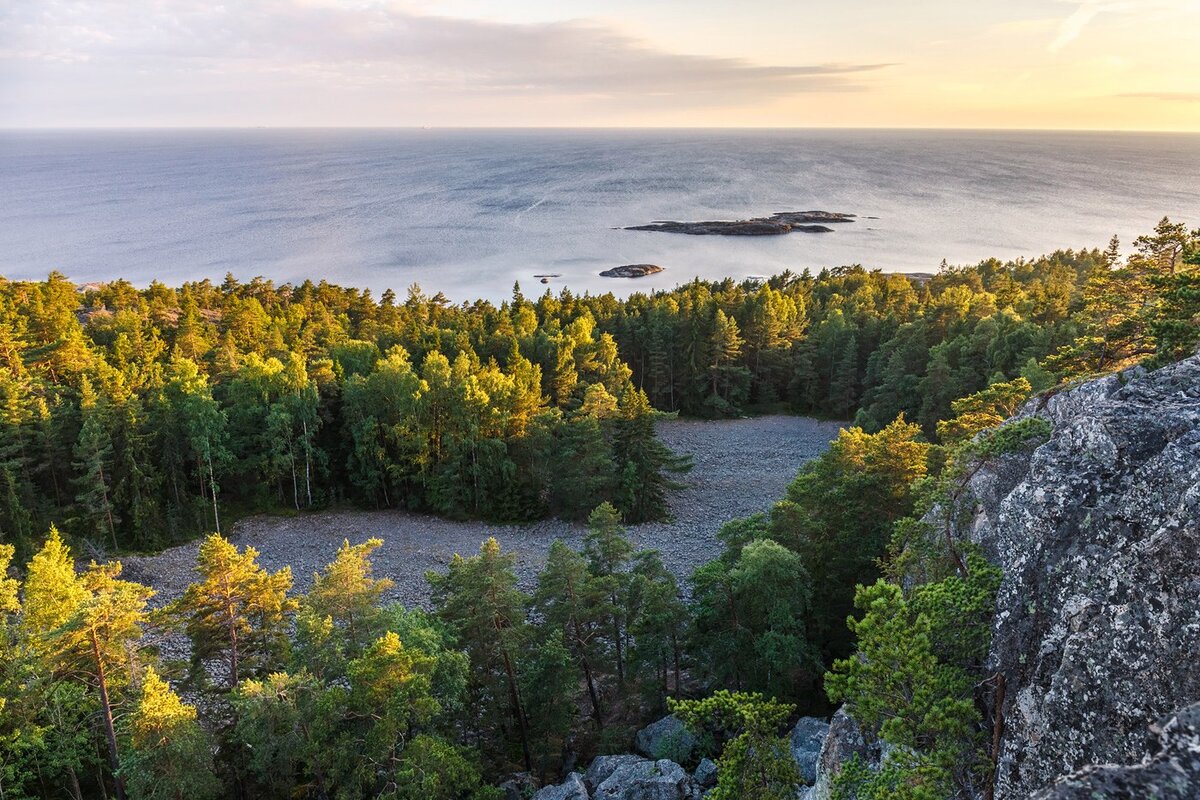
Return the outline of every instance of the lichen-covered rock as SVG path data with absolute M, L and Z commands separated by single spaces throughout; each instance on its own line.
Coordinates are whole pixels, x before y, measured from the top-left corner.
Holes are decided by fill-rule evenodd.
M 692 774 L 693 780 L 703 789 L 707 789 L 716 785 L 718 777 L 718 768 L 715 762 L 708 758 L 703 757 Z
M 534 795 L 534 800 L 590 800 L 589 793 L 580 774 L 572 772 L 562 784 L 544 787 Z
M 538 783 L 530 773 L 523 772 L 512 775 L 498 785 L 504 796 L 504 800 L 527 800 L 533 797 L 538 789 Z
M 1050 787 L 1038 793 L 1033 800 L 1094 800 L 1098 798 L 1153 798 L 1157 800 L 1193 800 L 1200 795 L 1200 704 L 1195 704 L 1151 727 L 1151 750 L 1141 763 L 1127 766 L 1091 766 L 1057 781 Z
M 790 734 L 790 749 L 799 769 L 801 777 L 805 784 L 812 785 L 816 779 L 817 764 L 831 724 L 822 719 L 814 717 L 802 717 L 797 722 Z
M 1150 373 L 1139 369 L 1097 380 L 1027 404 L 1020 416 L 1038 415 L 1054 423 L 1051 438 L 1030 454 L 1005 456 L 982 470 L 970 481 L 976 512 L 957 525 L 956 535 L 977 542 L 1004 573 L 987 670 L 1005 675 L 1007 685 L 996 785 L 996 800 L 1025 800 L 1060 777 L 1090 765 L 1136 763 L 1143 755 L 1143 733 L 1149 723 L 1200 699 L 1200 500 L 1200 358 L 1195 357 Z M 1152 796 L 1138 789 L 1128 797 Z M 1199 784 L 1187 796 L 1200 797 Z
M 646 762 L 644 758 L 631 754 L 622 754 L 620 755 L 605 755 L 596 757 L 591 763 L 585 773 L 583 780 L 589 792 L 595 792 L 598 786 L 602 783 L 614 772 L 621 767 Z
M 692 778 L 680 765 L 670 760 L 662 759 L 657 761 L 641 760 L 635 763 L 625 763 L 617 767 L 593 792 L 592 800 L 699 800 L 702 791 Z
M 685 762 L 689 759 L 696 744 L 696 739 L 681 721 L 673 715 L 668 715 L 638 731 L 635 737 L 635 750 L 650 759 L 669 759 L 679 762 Z
M 873 755 L 858 724 L 843 708 L 839 708 L 832 718 L 816 764 L 816 773 L 812 788 L 806 800 L 831 800 L 834 779 L 840 771 L 842 765 L 856 755 L 866 759 L 871 759 Z

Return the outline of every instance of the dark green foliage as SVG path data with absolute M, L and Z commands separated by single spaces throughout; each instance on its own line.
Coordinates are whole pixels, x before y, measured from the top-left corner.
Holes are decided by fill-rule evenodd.
M 713 800 L 739 800 L 752 797 L 767 800 L 792 800 L 802 780 L 787 740 L 779 735 L 784 724 L 793 711 L 793 707 L 761 695 L 720 690 L 701 700 L 670 701 L 671 710 L 691 729 L 701 735 L 710 735 L 724 744 L 717 761 L 718 769 L 718 783 L 709 796 Z
M 698 568 L 692 579 L 694 624 L 690 650 L 716 685 L 764 692 L 791 699 L 808 690 L 821 665 L 816 650 L 809 638 L 807 625 L 812 616 L 812 582 L 800 556 L 774 541 L 765 538 L 746 544 L 733 562 L 717 560 Z
M 789 488 L 785 499 L 776 505 L 767 528 L 770 537 L 797 553 L 812 582 L 813 624 L 808 637 L 818 648 L 824 661 L 849 654 L 852 640 L 842 623 L 853 608 L 854 585 L 873 581 L 878 573 L 876 562 L 884 554 L 895 522 L 912 511 L 911 484 L 925 475 L 929 446 L 920 440 L 920 428 L 900 418 L 874 435 L 857 428 L 842 431 L 827 452 L 803 467 Z
M 999 571 L 974 554 L 968 560 L 970 571 L 966 579 L 955 575 L 916 587 L 907 599 L 898 586 L 882 581 L 859 589 L 855 601 L 863 616 L 850 622 L 859 644 L 855 655 L 836 662 L 826 678 L 826 688 L 833 702 L 844 701 L 853 718 L 893 747 L 880 772 L 855 767 L 838 776 L 840 796 L 850 798 L 940 798 L 975 793 L 984 785 L 983 736 L 974 698 L 977 675 L 990 643 L 991 619 L 1000 578 Z

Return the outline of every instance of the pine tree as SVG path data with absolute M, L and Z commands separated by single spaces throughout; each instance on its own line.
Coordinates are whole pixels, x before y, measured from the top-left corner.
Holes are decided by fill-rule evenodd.
M 28 565 L 23 587 L 24 603 L 21 624 L 25 635 L 36 649 L 43 649 L 48 637 L 71 617 L 87 595 L 76 575 L 73 556 L 56 527 L 51 526 L 47 540 Z
M 588 530 L 584 540 L 584 553 L 589 571 L 596 581 L 597 590 L 607 598 L 606 625 L 615 665 L 619 691 L 625 690 L 625 650 L 628 620 L 628 593 L 630 582 L 626 569 L 633 551 L 633 546 L 625 536 L 617 509 L 607 502 L 597 507 L 588 518 Z
M 693 731 L 727 738 L 717 760 L 718 784 L 707 796 L 713 800 L 741 800 L 746 797 L 767 800 L 790 800 L 795 797 L 802 779 L 787 740 L 778 733 L 795 708 L 761 695 L 721 690 L 702 700 L 670 701 L 671 710 Z
M 197 720 L 197 708 L 183 702 L 152 667 L 147 667 L 142 677 L 139 699 L 126 724 L 130 735 L 130 747 L 123 757 L 120 771 L 132 800 L 203 800 L 219 797 L 221 788 L 213 766 L 211 741 Z
M 478 555 L 470 558 L 454 557 L 446 574 L 427 573 L 437 614 L 454 632 L 470 659 L 471 671 L 469 692 L 475 702 L 474 726 L 479 730 L 494 730 L 494 736 L 503 737 L 505 730 L 515 730 L 523 764 L 527 771 L 533 770 L 527 705 L 522 696 L 521 661 L 530 633 L 526 618 L 528 598 L 515 587 L 514 555 L 502 555 L 499 543 L 492 537 L 482 544 Z M 496 724 L 505 719 L 512 726 Z
M 95 688 L 99 698 L 102 724 L 116 796 L 121 800 L 125 797 L 124 780 L 120 770 L 121 760 L 115 722 L 114 708 L 137 663 L 138 643 L 148 617 L 146 606 L 154 591 L 142 585 L 118 579 L 122 565 L 115 563 L 101 565 L 93 563 L 79 580 L 85 595 L 68 620 L 51 634 L 49 641 L 49 659 L 59 674 L 76 676 Z
M 291 569 L 286 567 L 272 574 L 257 564 L 258 552 L 250 546 L 240 550 L 218 534 L 211 534 L 200 546 L 197 558 L 197 570 L 202 580 L 187 587 L 181 598 L 172 604 L 173 612 L 182 619 L 192 643 L 193 667 L 198 670 L 206 659 L 217 657 L 225 659 L 227 666 L 227 689 L 233 689 L 243 677 L 277 664 L 287 641 L 288 616 L 296 609 L 296 601 L 287 596 L 292 584 Z
M 383 544 L 382 540 L 373 538 L 357 545 L 344 541 L 335 558 L 322 573 L 314 575 L 312 588 L 299 602 L 297 621 L 298 640 L 306 650 L 305 660 L 310 668 L 320 672 L 322 663 L 328 668 L 345 659 L 355 659 L 381 633 L 382 611 L 379 606 L 380 598 L 394 583 L 389 579 L 373 578 L 370 555 Z
M 593 720 L 598 729 L 604 726 L 604 718 L 598 685 L 598 673 L 603 672 L 604 656 L 602 647 L 604 623 L 611 614 L 606 586 L 594 579 L 583 556 L 573 551 L 558 539 L 551 544 L 546 564 L 538 578 L 537 589 L 533 597 L 533 607 L 548 628 L 561 630 L 566 645 L 584 675 Z

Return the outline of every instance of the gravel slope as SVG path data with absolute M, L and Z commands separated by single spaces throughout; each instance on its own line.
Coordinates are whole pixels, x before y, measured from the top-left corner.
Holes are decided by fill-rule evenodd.
M 798 417 L 770 416 L 722 421 L 670 420 L 659 423 L 658 434 L 674 451 L 693 454 L 695 467 L 681 479 L 687 486 L 672 496 L 673 521 L 632 526 L 628 533 L 638 547 L 659 549 L 668 567 L 681 579 L 721 550 L 715 535 L 726 521 L 764 510 L 781 497 L 799 466 L 822 452 L 836 435 L 840 424 Z M 234 543 L 256 547 L 262 564 L 272 571 L 291 565 L 297 590 L 306 590 L 313 574 L 331 560 L 344 538 L 356 543 L 372 536 L 385 540 L 373 559 L 377 575 L 391 577 L 396 583 L 390 597 L 411 606 L 428 605 L 427 569 L 441 570 L 454 553 L 473 554 L 487 536 L 497 536 L 505 550 L 516 552 L 521 586 L 529 589 L 552 541 L 558 537 L 577 547 L 582 546 L 583 526 L 553 519 L 519 527 L 456 521 L 398 511 L 333 511 L 290 517 L 259 516 L 241 521 L 230 534 Z M 124 557 L 125 577 L 150 584 L 158 590 L 157 603 L 177 597 L 192 579 L 197 541 L 150 556 Z

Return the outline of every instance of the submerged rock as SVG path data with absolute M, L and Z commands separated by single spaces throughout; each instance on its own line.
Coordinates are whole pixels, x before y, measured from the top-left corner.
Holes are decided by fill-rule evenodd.
M 662 267 L 651 264 L 633 264 L 620 266 L 605 270 L 599 273 L 601 277 L 622 278 L 633 278 L 644 277 L 664 271 Z
M 646 231 L 655 231 L 696 235 L 748 236 L 779 235 L 793 232 L 816 233 L 833 232 L 832 228 L 820 223 L 842 223 L 854 221 L 854 215 L 834 212 L 816 211 L 780 212 L 770 216 L 743 220 L 687 222 L 661 220 L 650 224 L 626 227 L 625 230 Z

